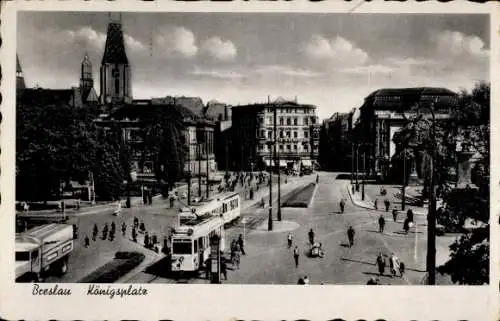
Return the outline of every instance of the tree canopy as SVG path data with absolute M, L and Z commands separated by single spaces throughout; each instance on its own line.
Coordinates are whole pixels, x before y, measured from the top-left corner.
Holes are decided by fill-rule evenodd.
M 431 154 L 431 148 L 436 147 L 435 169 L 434 174 L 437 187 L 438 195 L 443 201 L 443 207 L 438 210 L 438 222 L 444 225 L 447 229 L 463 232 L 462 236 L 450 246 L 451 259 L 438 269 L 440 272 L 449 274 L 455 283 L 466 284 L 482 284 L 489 283 L 489 147 L 490 123 L 489 119 L 490 103 L 490 85 L 486 83 L 477 83 L 470 93 L 464 90 L 459 93 L 457 103 L 452 107 L 449 120 L 439 120 L 434 123 L 423 115 L 428 114 L 430 106 L 420 105 L 416 114 L 394 137 L 398 152 L 394 158 L 401 158 L 402 153 L 409 150 L 413 158 L 421 154 L 425 164 L 428 164 L 428 159 Z M 459 159 L 460 153 L 469 150 L 475 159 L 471 177 L 472 183 L 478 188 L 454 188 L 452 183 L 457 179 L 451 173 L 455 173 Z M 465 229 L 465 224 L 469 221 L 477 224 L 474 228 Z M 428 166 L 424 166 L 424 177 L 428 179 L 430 174 Z

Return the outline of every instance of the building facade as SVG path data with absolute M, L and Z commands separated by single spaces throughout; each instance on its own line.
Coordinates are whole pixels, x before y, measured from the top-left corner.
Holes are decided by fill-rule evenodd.
M 323 121 L 320 134 L 320 142 L 319 161 L 322 169 L 336 171 L 350 171 L 352 164 L 352 140 L 349 135 L 352 131 L 353 118 L 354 110 L 348 113 L 335 113 L 329 118 Z
M 450 118 L 450 109 L 458 103 L 458 95 L 450 90 L 443 88 L 420 87 L 418 88 L 388 89 L 382 89 L 375 91 L 365 98 L 364 102 L 360 109 L 360 115 L 354 129 L 355 142 L 358 155 L 362 155 L 368 174 L 375 175 L 384 178 L 388 177 L 391 165 L 391 159 L 396 152 L 396 147 L 393 141 L 394 134 L 400 130 L 408 121 L 411 117 L 417 114 L 422 114 L 426 117 L 431 117 L 431 107 L 435 112 L 435 116 L 437 120 Z M 420 164 L 413 164 L 419 173 Z
M 319 133 L 320 125 L 316 113 L 316 106 L 287 101 L 268 102 L 268 103 L 239 106 L 232 107 L 231 156 L 231 163 L 233 168 L 246 170 L 259 169 L 263 170 L 270 166 L 298 170 L 305 167 L 311 168 L 317 164 L 319 149 Z M 277 163 L 274 163 L 273 144 L 276 144 Z

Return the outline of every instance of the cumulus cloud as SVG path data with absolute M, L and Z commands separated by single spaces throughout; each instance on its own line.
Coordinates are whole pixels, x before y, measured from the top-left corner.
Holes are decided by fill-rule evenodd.
M 75 30 L 70 30 L 64 31 L 71 42 L 81 45 L 85 47 L 93 47 L 99 50 L 103 50 L 106 40 L 106 34 L 102 32 L 97 31 L 88 26 L 85 26 Z M 130 35 L 124 34 L 124 40 L 127 50 L 142 50 L 146 48 L 144 44 Z
M 449 56 L 480 59 L 487 58 L 489 55 L 489 50 L 485 46 L 484 40 L 476 36 L 469 36 L 457 31 L 446 30 L 441 32 L 436 35 L 434 40 L 436 44 L 437 52 L 444 56 L 448 55 Z
M 365 74 L 363 75 L 372 74 L 391 74 L 398 71 L 394 68 L 386 65 L 378 64 L 374 64 L 372 65 L 358 66 L 346 68 L 341 70 L 341 71 L 345 73 L 356 74 Z
M 319 35 L 315 35 L 303 46 L 303 50 L 308 57 L 315 60 L 329 61 L 337 64 L 348 65 L 360 65 L 366 63 L 369 57 L 367 53 L 346 39 L 338 36 L 332 39 L 328 39 Z
M 229 40 L 224 41 L 219 37 L 212 37 L 205 41 L 201 47 L 202 51 L 214 58 L 221 61 L 229 61 L 234 60 L 237 54 L 237 49 L 233 42 Z
M 281 65 L 265 65 L 256 67 L 253 72 L 260 74 L 277 75 L 282 75 L 292 77 L 309 78 L 313 78 L 322 76 L 323 74 L 321 73 L 305 69 Z
M 191 73 L 191 75 L 203 77 L 207 77 L 219 79 L 238 79 L 245 78 L 243 74 L 237 71 L 232 70 L 208 69 L 203 69 L 196 67 L 195 68 Z
M 196 39 L 193 32 L 183 27 L 168 27 L 160 31 L 156 37 L 157 43 L 169 54 L 180 55 L 189 58 L 195 56 L 198 52 L 198 48 L 196 44 Z

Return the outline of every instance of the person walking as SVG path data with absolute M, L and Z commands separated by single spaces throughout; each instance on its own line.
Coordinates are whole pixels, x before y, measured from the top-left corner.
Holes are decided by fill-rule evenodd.
M 90 244 L 90 241 L 88 235 L 85 235 L 85 240 L 84 238 L 85 243 L 85 247 L 88 248 Z
M 137 242 L 137 231 L 135 225 L 132 229 L 132 240 L 135 242 Z
M 349 243 L 349 247 L 352 247 L 354 245 L 354 241 L 355 231 L 352 226 L 349 226 L 348 231 L 347 229 L 347 234 Z
M 309 285 L 310 282 L 308 276 L 304 276 L 303 281 L 304 279 L 304 285 Z
M 103 228 L 102 235 L 102 239 L 105 240 L 107 239 L 109 227 L 108 229 L 108 223 L 106 222 Z
M 309 232 L 308 233 L 309 241 L 312 246 L 314 243 L 314 238 L 315 234 L 312 228 L 311 228 Z
M 230 246 L 230 258 L 231 264 L 235 265 L 234 264 L 234 260 L 236 249 L 236 241 L 237 240 L 233 239 Z
M 140 231 L 143 233 L 144 233 L 146 229 L 145 226 L 144 222 L 142 221 L 141 220 L 139 227 Z
M 374 209 L 377 210 L 378 210 L 378 201 L 377 197 L 374 201 Z
M 226 260 L 223 256 L 221 259 L 221 272 L 224 277 L 224 280 L 227 280 L 227 267 Z
M 114 233 L 116 232 L 116 225 L 114 221 L 111 223 L 111 232 Z
M 127 227 L 125 222 L 123 222 L 122 225 L 122 235 L 124 236 L 126 235 L 126 231 Z
M 147 231 L 145 233 L 144 240 L 144 244 L 145 248 L 149 248 L 149 235 Z
M 234 264 L 236 267 L 236 269 L 239 269 L 240 267 L 240 260 L 241 256 L 240 255 L 240 251 L 237 250 L 235 253 L 234 260 Z M 239 246 L 238 243 L 237 246 Z
M 397 220 L 398 211 L 397 210 L 395 206 L 394 209 L 392 211 L 393 221 L 396 222 Z
M 385 219 L 383 215 L 380 215 L 379 220 L 378 218 L 379 228 L 379 232 L 382 233 L 384 232 L 385 223 Z
M 298 246 L 295 246 L 294 251 L 293 249 L 293 254 L 296 267 L 297 269 L 299 265 L 299 251 Z
M 293 237 L 292 233 L 288 233 L 287 239 L 288 243 L 288 248 L 291 248 L 292 246 L 293 241 Z
M 158 239 L 156 234 L 153 234 L 152 237 L 152 246 L 156 246 L 158 242 Z
M 133 224 L 135 228 L 138 228 L 139 224 L 139 221 L 137 217 L 134 217 Z
M 407 218 L 409 222 L 414 222 L 414 217 L 412 209 L 408 209 L 407 214 Z
M 238 240 L 238 244 L 240 248 L 242 255 L 246 255 L 245 251 L 244 250 L 244 242 L 242 234 L 240 234 Z
M 93 228 L 92 235 L 92 240 L 95 242 L 97 238 L 98 232 L 98 228 L 96 223 L 95 223 Z
M 390 201 L 386 198 L 384 201 L 384 203 L 386 211 L 387 212 L 389 211 L 390 203 Z
M 384 258 L 381 252 L 380 251 L 376 259 L 376 263 L 378 268 L 379 273 L 381 276 L 384 275 L 386 263 Z
M 406 234 L 408 234 L 410 225 L 410 220 L 409 222 L 408 218 L 406 218 L 403 224 L 403 230 L 404 230 Z
M 343 197 L 340 202 L 340 209 L 342 214 L 344 213 L 345 205 L 345 200 Z
M 399 265 L 399 269 L 400 277 L 404 277 L 405 270 L 405 266 L 404 262 L 401 261 Z
M 396 272 L 400 270 L 400 265 L 399 258 L 393 253 L 392 253 L 389 259 L 390 261 L 390 267 L 391 273 L 393 277 L 396 276 Z

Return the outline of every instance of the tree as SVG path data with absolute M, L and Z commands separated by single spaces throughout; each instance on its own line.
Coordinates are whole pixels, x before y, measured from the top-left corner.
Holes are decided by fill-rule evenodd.
M 72 180 L 83 182 L 88 179 L 89 172 L 94 173 L 96 193 L 101 199 L 111 199 L 119 196 L 124 174 L 123 162 L 120 162 L 120 155 L 127 157 L 120 147 L 119 135 L 100 135 L 93 121 L 96 114 L 92 109 L 82 108 L 78 109 L 62 102 L 57 102 L 48 104 L 40 103 L 24 103 L 21 99 L 17 105 L 16 156 L 16 197 L 23 200 L 42 201 L 59 198 L 61 185 Z
M 442 273 L 449 274 L 455 283 L 466 284 L 483 284 L 489 282 L 489 132 L 489 97 L 490 85 L 486 83 L 478 83 L 470 93 L 464 90 L 460 92 L 456 103 L 451 111 L 450 119 L 446 121 L 441 121 L 436 124 L 436 134 L 434 138 L 430 133 L 432 124 L 420 114 L 410 120 L 394 138 L 400 151 L 410 146 L 414 153 L 429 154 L 430 148 L 436 144 L 435 174 L 438 194 L 443 200 L 443 207 L 438 210 L 438 221 L 448 229 L 462 231 L 462 236 L 450 246 L 451 256 L 450 260 L 437 269 Z M 458 157 L 457 142 L 461 143 L 461 148 L 472 151 L 479 156 L 472 174 L 472 181 L 478 188 L 466 188 L 462 189 L 450 188 L 450 173 L 457 163 Z M 476 224 L 475 228 L 465 229 L 466 221 L 470 221 Z M 413 138 L 413 144 L 409 143 Z

